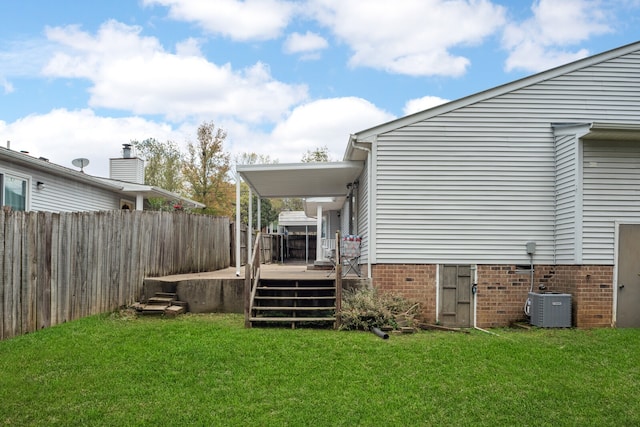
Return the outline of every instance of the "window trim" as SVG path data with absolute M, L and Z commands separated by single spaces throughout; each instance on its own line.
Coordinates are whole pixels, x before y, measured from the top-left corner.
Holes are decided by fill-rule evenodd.
M 18 172 L 6 169 L 0 168 L 0 206 L 5 206 L 5 178 L 6 176 L 26 181 L 25 209 L 26 213 L 31 210 L 32 182 L 32 176 Z

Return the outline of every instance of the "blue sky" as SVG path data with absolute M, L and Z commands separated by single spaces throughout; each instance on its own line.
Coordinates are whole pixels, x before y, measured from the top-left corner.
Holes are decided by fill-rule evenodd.
M 184 145 L 195 140 L 197 125 L 209 120 L 228 132 L 225 148 L 232 156 L 253 151 L 284 163 L 299 161 L 306 151 L 327 145 L 333 160 L 341 160 L 349 134 L 418 111 L 588 56 L 640 40 L 640 0 L 393 0 L 319 0 L 297 1 L 269 0 L 122 0 L 100 1 L 72 0 L 0 0 L 0 142 L 68 167 L 74 157 L 90 158 L 86 173 L 107 176 L 109 157 L 119 157 L 121 144 L 151 137 Z

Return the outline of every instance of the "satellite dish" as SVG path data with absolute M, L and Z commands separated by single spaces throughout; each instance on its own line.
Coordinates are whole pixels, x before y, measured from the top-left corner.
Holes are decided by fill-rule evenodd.
M 90 162 L 88 159 L 84 158 L 79 158 L 72 160 L 72 164 L 75 166 L 80 168 L 80 172 L 84 173 L 84 167 L 86 167 Z

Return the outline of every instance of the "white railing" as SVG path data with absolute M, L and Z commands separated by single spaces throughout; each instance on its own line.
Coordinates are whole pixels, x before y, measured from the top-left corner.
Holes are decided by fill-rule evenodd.
M 334 254 L 336 249 L 336 239 L 332 239 L 322 238 L 323 258 L 327 259 L 331 258 L 332 254 Z

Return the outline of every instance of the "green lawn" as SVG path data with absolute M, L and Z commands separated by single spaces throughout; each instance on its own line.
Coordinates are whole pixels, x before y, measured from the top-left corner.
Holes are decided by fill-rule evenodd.
M 474 330 L 469 334 L 445 332 L 422 332 L 411 335 L 393 335 L 385 341 L 371 333 L 299 329 L 243 329 L 243 317 L 231 315 L 187 315 L 177 319 L 137 318 L 115 315 L 94 316 L 0 343 L 0 425 L 105 425 L 354 426 L 504 425 L 533 426 L 640 426 L 640 330 L 495 330 L 497 336 Z

